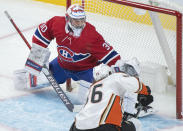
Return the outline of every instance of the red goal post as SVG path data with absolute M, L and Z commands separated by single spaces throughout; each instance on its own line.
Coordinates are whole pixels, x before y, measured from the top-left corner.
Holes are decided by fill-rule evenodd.
M 151 35 L 147 38 L 139 33 L 138 40 L 133 40 L 138 34 L 136 30 L 130 34 L 131 33 L 126 32 L 125 31 L 126 35 L 134 35 L 129 37 L 125 35 L 119 42 L 114 38 L 112 40 L 116 42 L 108 42 L 116 48 L 122 48 L 120 49 L 126 48 L 120 44 L 126 42 L 123 42 L 125 36 L 128 37 L 128 42 L 134 41 L 139 44 L 134 45 L 128 49 L 132 51 L 125 50 L 129 52 L 131 56 L 137 56 L 140 61 L 145 61 L 145 59 L 152 59 L 153 61 L 166 66 L 170 72 L 172 78 L 176 86 L 176 115 L 177 119 L 182 119 L 182 111 L 183 113 L 182 104 L 182 48 L 182 13 L 178 10 L 166 7 L 157 6 L 153 6 L 149 4 L 140 3 L 124 0 L 94 0 L 96 1 L 90 0 L 67 0 L 67 8 L 72 4 L 78 3 L 84 7 L 87 13 L 87 15 L 91 13 L 101 15 L 105 17 L 111 17 L 112 20 L 115 16 L 117 21 L 122 18 L 125 22 L 130 21 L 127 23 L 142 23 L 149 26 L 150 25 L 155 28 L 155 33 L 157 38 L 151 40 L 147 40 L 143 46 L 149 46 L 153 50 L 152 57 L 148 56 L 147 58 L 143 58 L 138 54 L 142 54 L 142 50 L 138 51 L 141 53 L 133 54 L 134 52 L 138 52 L 136 49 L 136 45 L 141 45 L 136 41 L 142 41 L 147 39 L 151 39 Z M 164 15 L 168 15 L 166 16 L 170 17 L 168 21 L 175 21 L 175 27 L 164 24 L 161 22 L 158 26 L 155 16 L 153 19 L 153 13 L 159 13 L 163 15 L 159 16 L 165 18 Z M 103 31 L 105 32 L 108 30 L 111 30 L 109 32 L 112 38 L 114 34 L 121 38 L 124 34 L 116 33 L 110 33 L 114 28 L 112 24 L 108 26 L 106 30 L 106 27 L 102 28 L 100 24 L 99 28 L 99 32 L 105 37 L 103 38 L 108 39 L 107 36 Z M 140 13 L 139 18 L 134 17 L 133 13 L 126 13 L 125 16 L 120 16 L 127 10 L 133 9 L 142 9 Z M 165 33 L 168 40 L 164 39 L 162 35 L 163 35 L 160 28 L 164 28 L 164 27 L 171 32 L 176 32 L 171 35 Z M 158 49 L 155 47 L 151 46 L 151 41 L 158 41 L 162 51 L 160 51 L 156 52 Z M 141 27 L 140 25 L 138 29 L 140 33 L 145 31 L 147 32 L 144 34 L 148 34 L 149 29 L 146 25 L 143 30 L 144 31 L 140 31 Z M 122 57 L 129 58 L 129 56 L 124 56 L 126 55 L 120 52 L 124 52 L 124 51 L 118 50 Z M 87 17 L 92 24 L 97 24 L 90 17 Z M 149 11 L 148 17 L 143 17 L 146 15 L 142 10 Z M 143 55 L 149 55 L 150 53 L 149 51 L 145 52 L 143 49 Z M 106 21 L 105 19 L 103 23 L 103 19 L 98 18 L 104 26 Z M 132 25 L 128 27 L 129 31 L 133 29 L 130 29 L 136 25 Z M 170 47 L 166 49 L 166 41 L 169 45 L 170 42 Z M 150 24 L 145 19 L 149 19 L 149 15 L 151 20 Z M 119 27 L 119 28 L 115 30 L 123 30 L 124 29 Z M 162 56 L 162 60 L 158 60 L 160 56 Z M 113 43 L 118 43 L 118 45 L 113 45 Z M 72 83 L 68 82 L 66 83 L 69 85 Z M 112 16 L 110 12 L 113 12 Z M 95 15 L 91 16 L 95 18 Z M 134 51 L 132 48 L 135 47 Z M 160 55 L 161 52 L 163 55 Z M 130 15 L 132 15 L 130 19 Z M 156 61 L 153 57 L 155 57 Z M 115 25 L 119 26 L 118 24 Z M 162 27 L 161 26 L 162 23 Z

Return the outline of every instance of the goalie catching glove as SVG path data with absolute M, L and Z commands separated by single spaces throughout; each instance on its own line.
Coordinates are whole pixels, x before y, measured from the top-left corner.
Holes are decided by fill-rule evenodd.
M 48 64 L 50 55 L 50 51 L 48 49 L 33 43 L 32 46 L 30 53 L 28 57 L 25 65 L 25 69 L 30 73 L 37 76 L 39 75 L 41 71 L 43 66 L 46 64 Z

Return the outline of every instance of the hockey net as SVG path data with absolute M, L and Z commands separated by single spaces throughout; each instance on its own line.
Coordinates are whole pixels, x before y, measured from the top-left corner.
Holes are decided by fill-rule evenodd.
M 163 86 L 166 86 L 167 79 L 176 86 L 176 117 L 181 120 L 182 116 L 182 60 L 182 10 L 178 5 L 170 3 L 164 0 L 138 0 L 134 1 L 118 0 L 67 0 L 67 7 L 72 4 L 79 4 L 83 6 L 87 14 L 87 20 L 95 26 L 98 32 L 102 34 L 105 40 L 112 45 L 114 49 L 118 51 L 123 59 L 129 59 L 133 57 L 137 57 L 140 62 L 143 63 L 141 78 L 145 84 L 152 86 L 152 90 L 158 86 L 161 91 L 162 81 L 165 81 Z M 147 65 L 154 66 L 149 68 L 145 71 Z M 151 75 L 156 72 L 158 72 L 154 75 Z M 151 71 L 153 72 L 148 72 L 147 70 Z M 161 72 L 163 74 L 157 74 Z

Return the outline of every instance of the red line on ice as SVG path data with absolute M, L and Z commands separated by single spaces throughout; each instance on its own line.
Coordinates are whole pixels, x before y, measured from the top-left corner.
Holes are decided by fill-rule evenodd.
M 10 37 L 14 35 L 18 34 L 18 32 L 14 32 L 3 36 L 0 36 L 0 40 L 3 39 Z M 33 29 L 39 26 L 36 26 L 38 25 L 34 26 L 21 30 L 23 31 L 21 32 L 25 32 Z

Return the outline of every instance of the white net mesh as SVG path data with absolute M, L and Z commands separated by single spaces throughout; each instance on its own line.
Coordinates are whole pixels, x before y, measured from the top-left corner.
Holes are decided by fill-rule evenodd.
M 101 1 L 103 0 L 85 0 L 85 9 L 87 12 L 87 20 L 94 25 L 99 32 L 103 35 L 105 40 L 109 43 L 120 53 L 122 58 L 127 59 L 132 58 L 130 57 L 136 56 L 141 62 L 145 61 L 149 61 L 167 66 L 166 62 L 157 37 L 151 21 L 149 13 L 147 11 L 143 11 L 127 6 Z M 173 56 L 174 62 L 176 55 L 176 34 L 175 30 L 176 26 L 176 19 L 174 18 L 176 17 L 158 13 L 159 17 L 164 29 L 165 34 L 168 41 L 169 47 Z M 81 4 L 81 0 L 72 0 L 72 4 L 77 3 Z M 146 13 L 142 15 L 137 15 L 140 11 Z

